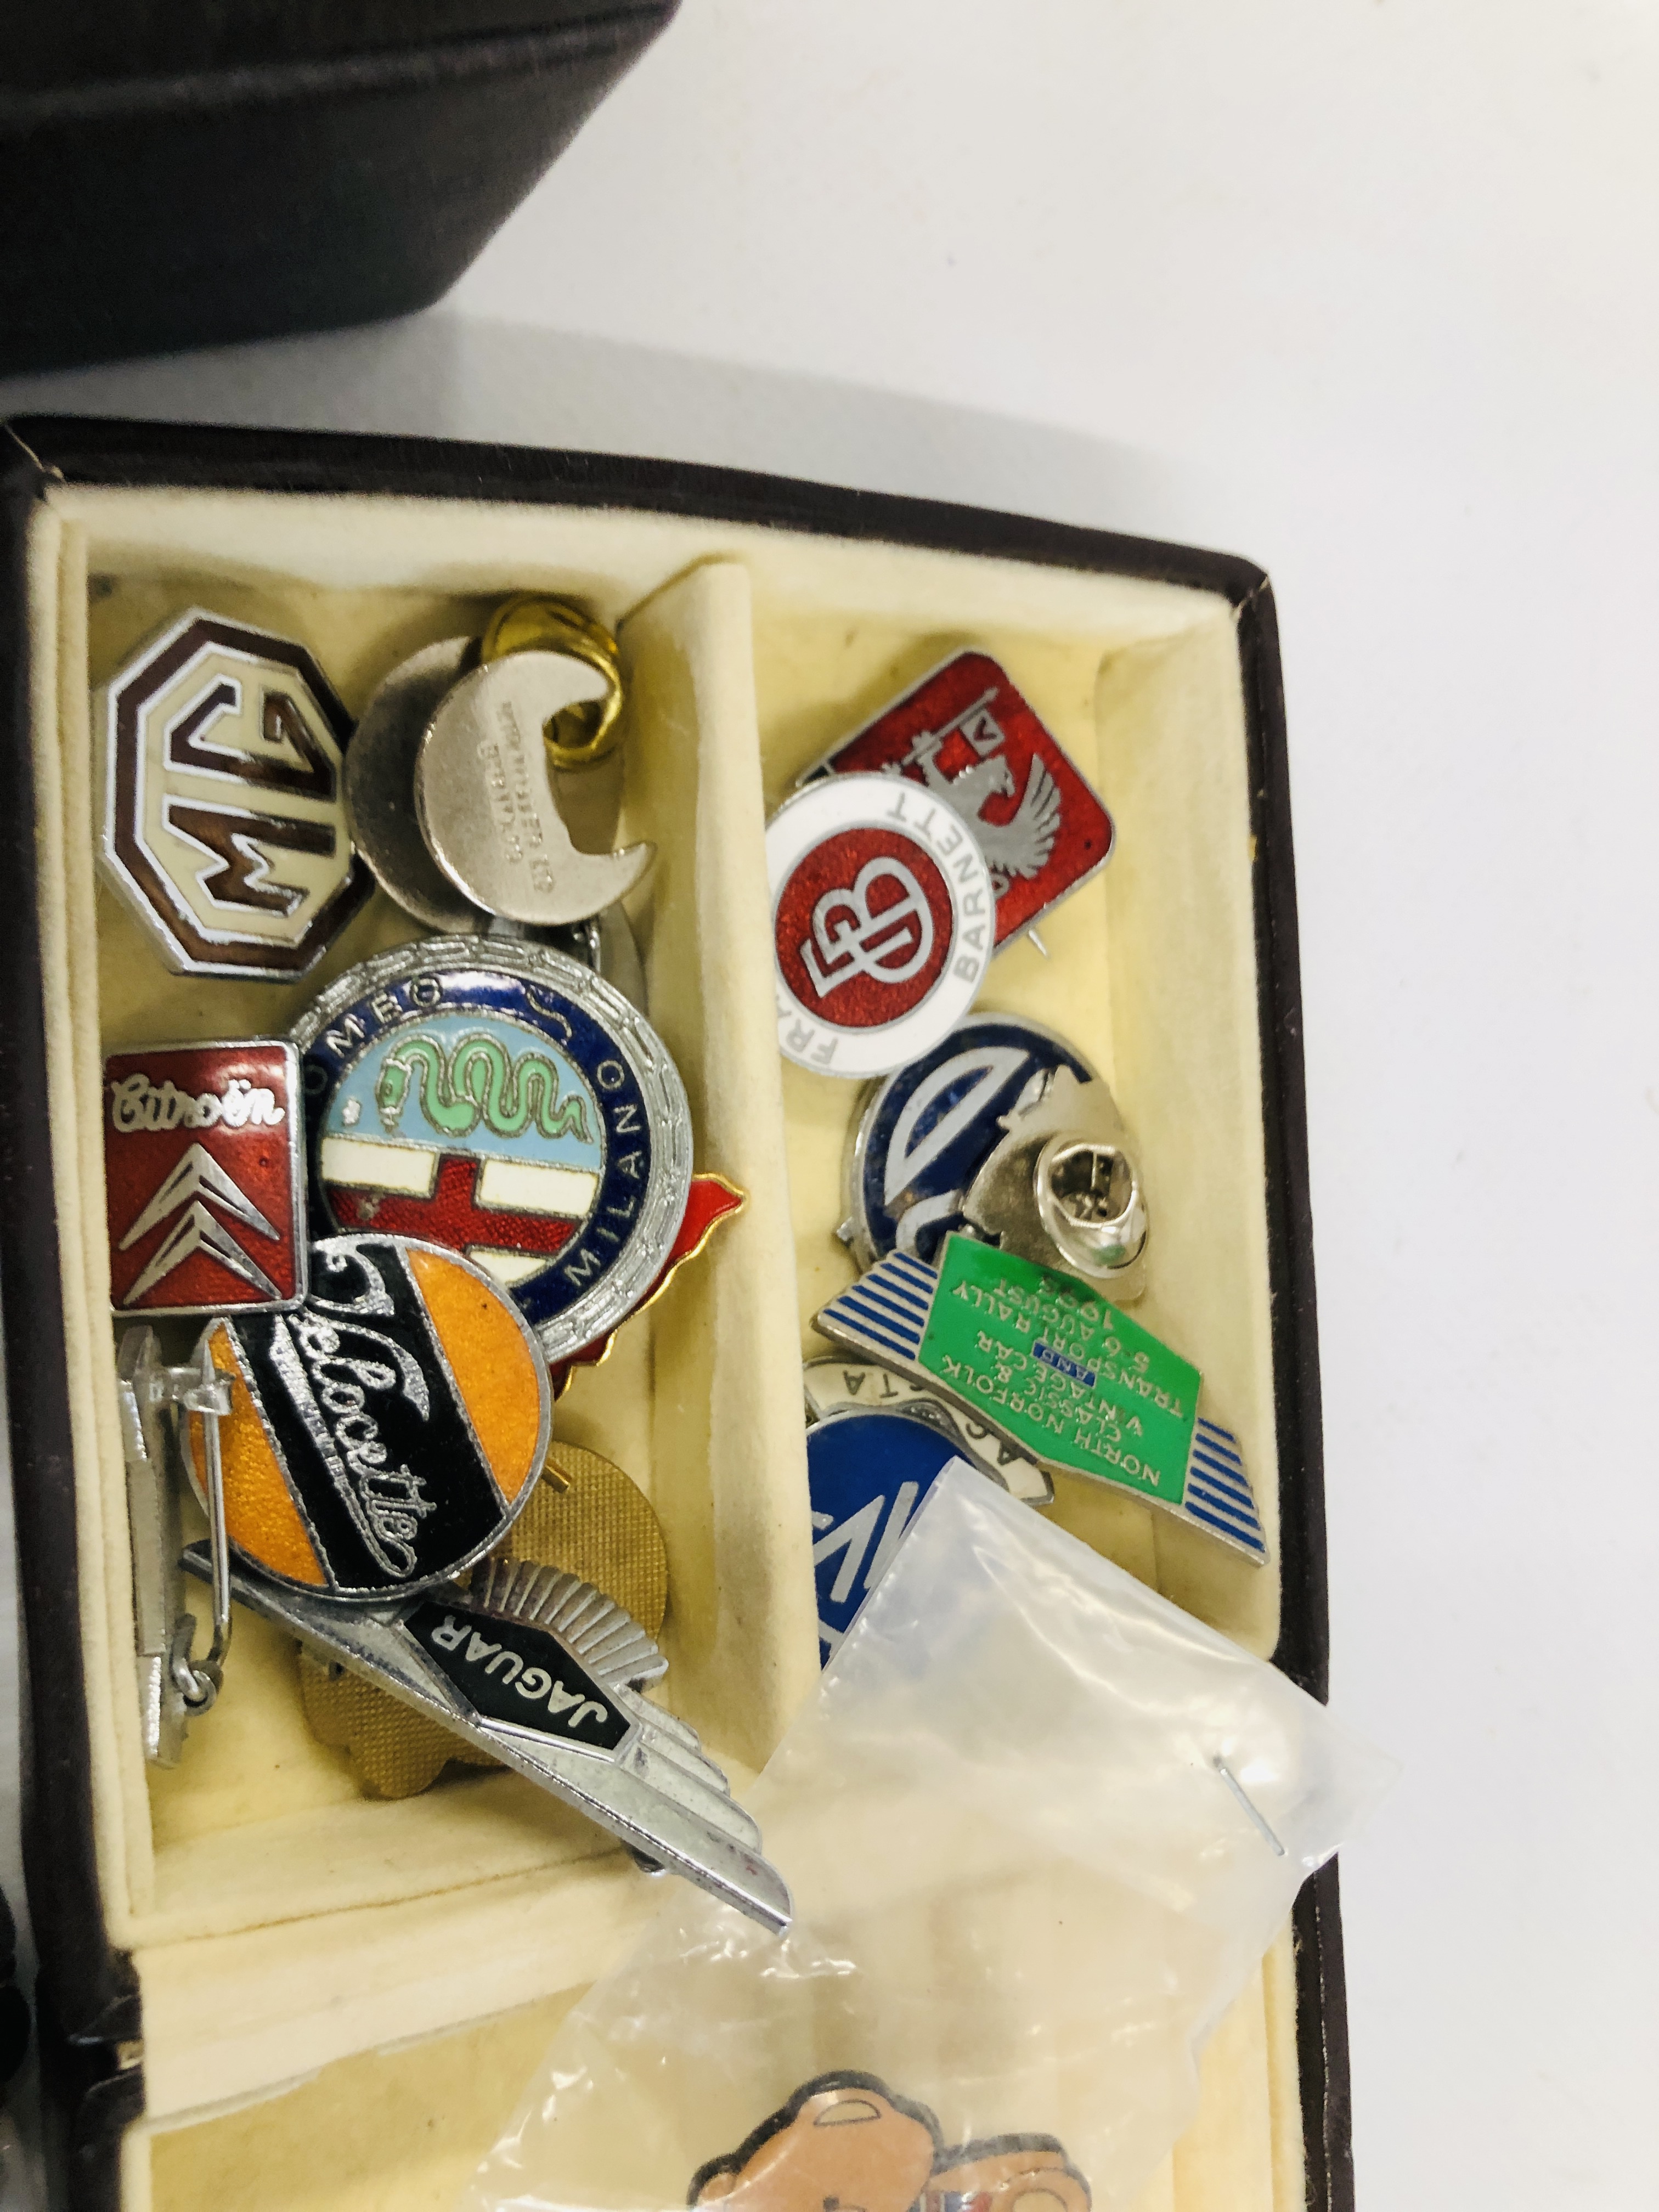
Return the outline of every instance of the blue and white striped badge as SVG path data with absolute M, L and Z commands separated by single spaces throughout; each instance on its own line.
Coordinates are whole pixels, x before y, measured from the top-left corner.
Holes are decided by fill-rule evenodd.
M 956 1234 L 947 1237 L 938 1267 L 904 1254 L 889 1254 L 818 1313 L 814 1327 L 841 1346 L 914 1379 L 968 1412 L 1046 1468 L 1106 1481 L 1170 1511 L 1261 1564 L 1268 1549 L 1237 1437 L 1197 1411 L 1198 1371 L 1083 1281 Z

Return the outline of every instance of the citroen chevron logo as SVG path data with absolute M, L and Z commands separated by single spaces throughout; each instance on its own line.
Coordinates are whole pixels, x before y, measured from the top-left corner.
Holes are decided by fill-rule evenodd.
M 280 1288 L 210 1212 L 210 1203 L 261 1235 L 280 1242 L 281 1233 L 252 1202 L 200 1143 L 190 1145 L 119 1241 L 118 1249 L 125 1251 L 172 1216 L 179 1216 L 127 1294 L 127 1304 L 135 1303 L 200 1250 L 267 1297 L 280 1298 Z

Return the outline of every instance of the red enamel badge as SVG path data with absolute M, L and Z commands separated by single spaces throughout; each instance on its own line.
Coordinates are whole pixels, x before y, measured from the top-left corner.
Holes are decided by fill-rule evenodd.
M 882 772 L 902 774 L 950 803 L 969 823 L 990 871 L 996 895 L 996 945 L 1032 927 L 1104 864 L 1113 848 L 1115 831 L 1111 815 L 999 664 L 984 652 L 966 649 L 951 658 L 820 763 L 811 775 Z
M 293 1306 L 306 1290 L 301 1216 L 303 1114 L 299 1103 L 297 1054 L 287 1042 L 257 1040 L 154 1048 L 116 1054 L 105 1062 L 105 1144 L 112 1304 L 118 1314 L 202 1313 L 242 1308 Z

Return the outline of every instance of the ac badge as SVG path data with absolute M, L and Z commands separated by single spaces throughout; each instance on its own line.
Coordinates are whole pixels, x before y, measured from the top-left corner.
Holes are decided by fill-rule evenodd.
M 800 1066 L 854 1079 L 887 1073 L 933 1046 L 972 1007 L 991 955 L 994 912 L 990 878 L 971 830 L 951 805 L 893 777 L 860 775 L 826 778 L 797 793 L 773 814 L 765 836 L 771 891 L 781 1050 Z
M 347 972 L 292 1031 L 302 1056 L 318 1217 L 342 1231 L 413 1237 L 462 1253 L 511 1292 L 552 1361 L 563 1359 L 616 1327 L 650 1291 L 672 1253 L 690 1185 L 691 1128 L 684 1085 L 661 1040 L 622 994 L 583 967 L 549 949 L 518 941 L 447 939 L 404 946 Z
M 295 1305 L 304 1295 L 302 1114 L 296 1052 L 283 1041 L 255 1040 L 150 1048 L 114 1054 L 104 1065 L 104 1132 L 112 1308 L 118 1314 L 155 1316 Z
M 223 1315 L 210 1323 L 202 1340 L 216 1370 L 230 1382 L 230 1411 L 219 1425 L 225 1518 L 231 1547 L 265 1575 L 320 1595 L 364 1600 L 416 1591 L 458 1574 L 499 1541 L 528 1499 L 547 1451 L 552 1397 L 544 1364 L 529 1328 L 494 1280 L 453 1254 L 391 1237 L 329 1239 L 312 1246 L 310 1296 L 294 1313 Z M 201 1489 L 205 1465 L 202 1415 L 185 1422 L 192 1479 Z
M 351 721 L 309 651 L 294 641 L 198 610 L 185 615 L 121 671 L 108 687 L 106 705 L 106 805 L 102 855 L 110 876 L 159 942 L 167 964 L 179 972 L 284 981 L 304 976 L 373 889 L 369 872 L 352 854 L 344 808 L 342 766 Z
M 970 825 L 991 872 L 996 898 L 996 946 L 1036 926 L 1049 911 L 1103 866 L 1112 853 L 1115 830 L 1107 808 L 996 660 L 980 650 L 964 650 L 949 659 L 809 771 L 805 784 L 822 776 L 877 772 L 905 777 L 953 806 Z

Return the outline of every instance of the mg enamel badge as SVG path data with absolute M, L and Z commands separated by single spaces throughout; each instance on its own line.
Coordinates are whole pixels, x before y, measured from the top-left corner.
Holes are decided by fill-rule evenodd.
M 105 1063 L 105 1156 L 112 1305 L 120 1315 L 185 1314 L 295 1304 L 304 1295 L 302 1116 L 296 1050 L 286 1041 L 253 1040 L 150 1048 L 115 1054 Z
M 156 939 L 168 965 L 179 972 L 284 981 L 305 975 L 373 889 L 369 872 L 353 855 L 344 811 L 342 766 L 351 721 L 311 653 L 297 643 L 198 610 L 185 615 L 124 668 L 108 688 L 106 704 L 106 796 L 103 857 L 111 877 Z
M 1087 1083 L 1093 1071 L 1073 1047 L 1035 1022 L 1011 1014 L 976 1014 L 889 1078 L 869 1098 L 857 1124 L 847 1161 L 847 1218 L 842 1233 L 862 1267 L 895 1248 L 931 1261 L 947 1232 L 963 1228 L 963 1206 L 975 1176 L 1004 1138 L 1006 1118 L 1036 1103 L 1061 1067 Z
M 989 867 L 996 894 L 996 945 L 1038 924 L 1051 908 L 1103 866 L 1113 850 L 1115 830 L 1107 809 L 997 661 L 983 652 L 968 649 L 955 655 L 825 757 L 807 777 L 877 772 L 902 775 L 951 805 L 969 823 Z
M 872 775 L 827 778 L 796 793 L 773 816 L 765 835 L 772 900 L 781 1049 L 801 1066 L 855 1079 L 886 1073 L 933 1047 L 971 1008 L 991 953 L 994 905 L 989 874 L 972 833 L 952 807 L 896 778 Z
M 343 1231 L 415 1237 L 464 1254 L 511 1292 L 552 1361 L 562 1359 L 616 1327 L 649 1291 L 669 1258 L 688 1203 L 692 1129 L 683 1085 L 662 1041 L 620 994 L 580 964 L 545 948 L 509 940 L 434 939 L 398 949 L 346 973 L 299 1022 L 292 1035 L 302 1054 L 319 1217 Z
M 529 1496 L 548 1446 L 552 1399 L 544 1362 L 524 1319 L 489 1276 L 449 1252 L 394 1237 L 326 1239 L 311 1248 L 311 1293 L 295 1312 L 222 1316 L 203 1337 L 214 1366 L 231 1384 L 231 1410 L 219 1423 L 226 1529 L 234 1551 L 269 1577 L 325 1596 L 367 1600 L 417 1590 L 454 1576 L 498 1543 Z M 201 1488 L 206 1467 L 200 1414 L 186 1420 L 192 1478 Z

